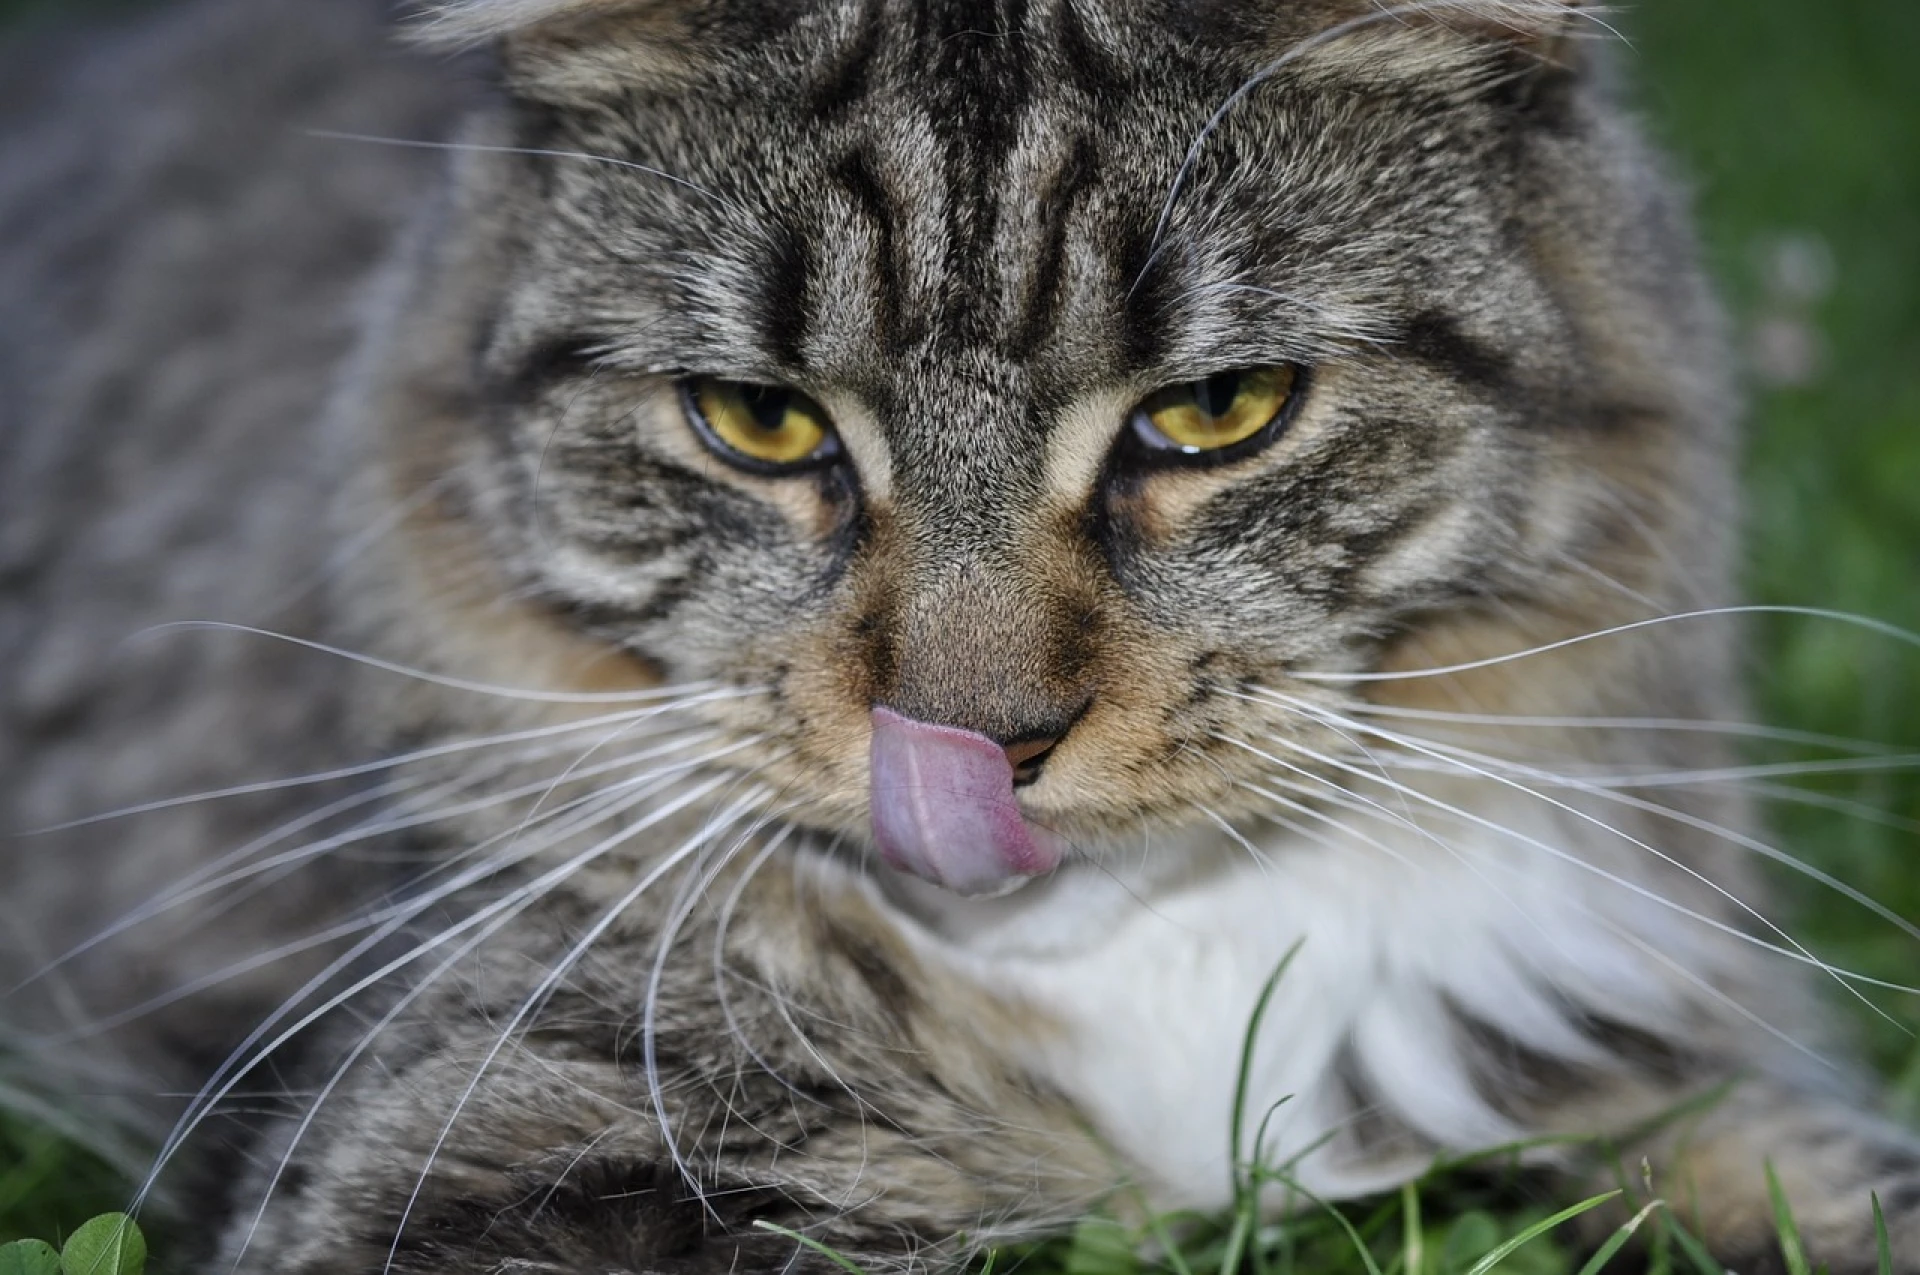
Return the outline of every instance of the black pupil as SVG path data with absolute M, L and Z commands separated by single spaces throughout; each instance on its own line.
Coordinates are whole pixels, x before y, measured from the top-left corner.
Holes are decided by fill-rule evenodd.
M 775 433 L 781 428 L 787 413 L 791 396 L 789 391 L 778 387 L 749 385 L 741 388 L 741 399 L 751 415 L 756 427 L 766 433 Z
M 1207 415 L 1217 418 L 1227 414 L 1239 392 L 1241 375 L 1237 370 L 1216 374 L 1196 383 L 1194 396 L 1197 406 Z

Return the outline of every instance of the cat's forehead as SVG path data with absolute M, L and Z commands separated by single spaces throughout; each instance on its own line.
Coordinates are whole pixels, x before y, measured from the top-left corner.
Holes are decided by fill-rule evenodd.
M 648 40 L 688 64 L 711 63 L 743 51 L 751 55 L 778 45 L 856 45 L 864 55 L 886 47 L 928 51 L 931 45 L 962 36 L 1009 37 L 1026 43 L 1032 51 L 1056 42 L 1080 53 L 1142 58 L 1175 43 L 1220 51 L 1294 39 L 1355 14 L 1379 10 L 1374 0 L 440 0 L 428 7 L 423 32 L 429 39 L 454 40 L 532 34 L 579 46 L 615 32 Z M 1481 9 L 1510 25 L 1531 9 L 1550 10 L 1569 0 L 1443 0 L 1449 21 L 1471 21 Z M 1415 6 L 1396 6 L 1396 16 L 1404 18 Z
M 808 385 L 851 385 L 875 398 L 911 387 L 911 370 L 981 370 L 982 394 L 1003 365 L 1020 369 L 1023 396 L 1070 395 L 1090 381 L 1176 379 L 1233 366 L 1298 360 L 1380 328 L 1397 240 L 1455 232 L 1475 204 L 1473 155 L 1434 142 L 1446 128 L 1473 129 L 1456 90 L 1484 68 L 1469 46 L 1398 71 L 1375 43 L 1359 61 L 1307 60 L 1260 80 L 1257 93 L 1234 96 L 1276 58 L 1231 10 L 1072 0 L 841 0 L 792 10 L 733 41 L 727 37 L 753 6 L 714 6 L 692 46 L 712 51 L 703 78 L 601 99 L 562 115 L 581 149 L 638 163 L 575 171 L 575 183 L 604 193 L 573 198 L 574 220 L 604 239 L 606 210 L 630 219 L 674 297 L 670 316 L 641 316 L 649 331 L 677 342 L 682 366 Z M 591 270 L 566 276 L 603 292 Z

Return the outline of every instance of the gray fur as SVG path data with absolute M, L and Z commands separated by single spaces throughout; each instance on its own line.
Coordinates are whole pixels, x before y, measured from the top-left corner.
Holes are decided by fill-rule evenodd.
M 493 43 L 493 71 L 399 49 L 375 4 L 206 0 L 86 44 L 12 49 L 0 219 L 0 503 L 0 763 L 7 825 L 34 829 L 148 800 L 409 754 L 404 764 L 13 840 L 5 857 L 9 985 L 221 855 L 288 824 L 279 868 L 127 930 L 15 991 L 6 1008 L 51 1069 L 110 1024 L 127 1095 L 199 1083 L 264 1019 L 272 1056 L 215 1096 L 285 1087 L 284 1102 L 195 1126 L 172 1193 L 242 1271 L 769 1270 L 801 1259 L 752 1220 L 806 1228 L 881 1269 L 950 1261 L 977 1245 L 1054 1231 L 1150 1165 L 1123 1165 L 1063 1082 L 1010 1045 L 1060 1029 L 1019 995 L 971 980 L 866 857 L 866 716 L 874 703 L 1007 739 L 1066 734 L 1021 801 L 1096 873 L 1150 836 L 1255 827 L 1275 768 L 1231 741 L 1270 736 L 1351 760 L 1345 715 L 1374 706 L 1720 721 L 1739 715 L 1727 625 L 1691 622 L 1435 683 L 1340 683 L 1337 675 L 1467 662 L 1729 598 L 1733 396 L 1684 216 L 1606 87 L 1605 53 L 1557 3 L 1461 3 L 1384 16 L 1361 2 L 1157 5 L 1132 0 L 445 4 L 427 32 Z M 1735 1100 L 1633 1144 L 1690 1189 L 1709 1243 L 1744 1261 L 1765 1234 L 1762 1159 L 1780 1159 L 1818 1261 L 1866 1270 L 1865 1188 L 1894 1200 L 1903 1271 L 1920 1259 L 1920 1158 L 1841 1085 L 1744 1016 L 1824 1041 L 1801 983 L 1729 932 L 1756 928 L 1749 856 L 1701 827 L 1753 828 L 1743 801 L 1685 787 L 1660 811 L 1605 812 L 1650 857 L 1564 821 L 1578 858 L 1708 921 L 1657 998 L 1549 985 L 1550 1044 L 1451 1003 L 1432 1056 L 1459 1064 L 1488 1108 L 1524 1128 L 1622 1137 L 1676 1102 L 1748 1075 Z M 1271 446 L 1217 467 L 1154 471 L 1122 443 L 1128 407 L 1162 385 L 1280 362 L 1303 368 L 1299 411 Z M 799 386 L 837 416 L 849 463 L 780 479 L 729 466 L 689 430 L 674 383 L 689 373 Z M 1396 1110 L 1356 1045 L 1335 1068 L 1352 1129 L 1328 1154 L 1384 1179 L 1449 1143 L 1419 1111 Z M 1588 729 L 1557 741 L 1589 771 L 1720 765 L 1711 737 Z M 178 620 L 239 622 L 406 666 L 409 677 L 264 636 L 145 628 Z M 1498 757 L 1539 758 L 1495 729 L 1454 735 Z M 145 1002 L 239 964 L 246 972 L 148 1013 Z M 619 765 L 679 767 L 623 789 Z M 130 1100 L 132 1119 L 164 1122 L 177 1108 Z M 1454 775 L 1470 804 L 1500 794 Z

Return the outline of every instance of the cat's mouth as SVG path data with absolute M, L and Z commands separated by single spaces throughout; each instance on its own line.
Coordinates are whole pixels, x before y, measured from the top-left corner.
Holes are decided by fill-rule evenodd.
M 991 897 L 1011 892 L 1032 878 L 1055 870 L 1065 857 L 1066 845 L 1057 837 L 1026 822 L 1014 792 L 1023 767 L 1032 763 L 1025 749 L 1010 749 L 978 732 L 916 720 L 879 706 L 872 713 L 871 774 L 872 824 L 876 847 L 888 865 L 967 897 Z

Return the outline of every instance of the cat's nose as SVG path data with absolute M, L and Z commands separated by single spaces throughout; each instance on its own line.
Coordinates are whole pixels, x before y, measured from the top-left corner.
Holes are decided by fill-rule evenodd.
M 1045 763 L 1064 735 L 1064 730 L 1051 733 L 1033 734 L 1002 743 L 1001 747 L 1012 770 L 1012 779 L 1015 787 L 1023 787 L 1037 780 Z

